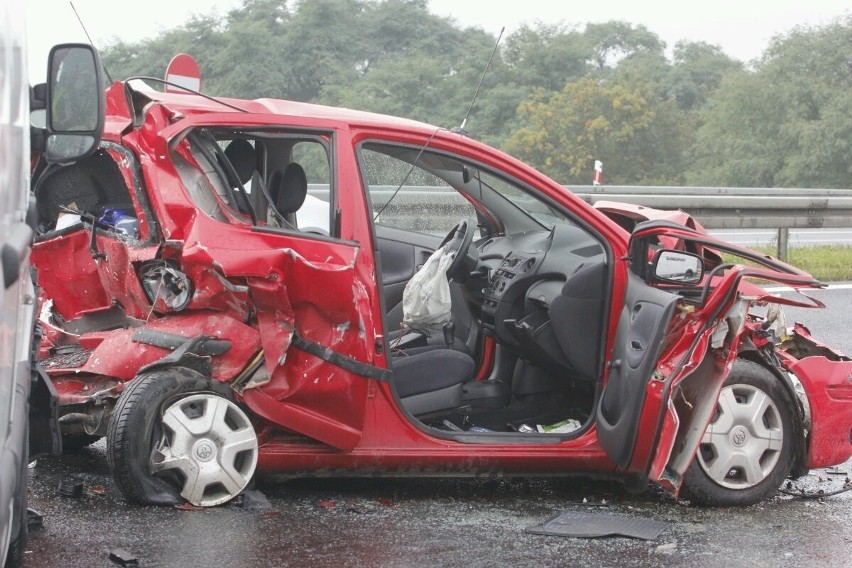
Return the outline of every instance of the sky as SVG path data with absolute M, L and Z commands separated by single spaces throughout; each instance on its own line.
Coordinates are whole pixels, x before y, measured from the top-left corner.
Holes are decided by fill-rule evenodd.
M 525 23 L 563 23 L 569 26 L 620 20 L 636 25 L 641 24 L 657 35 L 671 47 L 679 40 L 701 41 L 720 46 L 725 53 L 744 62 L 757 58 L 768 45 L 771 38 L 788 32 L 797 26 L 818 26 L 827 24 L 837 17 L 852 17 L 852 1 L 844 0 L 705 0 L 699 3 L 680 0 L 588 0 L 584 2 L 561 2 L 547 0 L 429 0 L 430 10 L 437 15 L 451 17 L 462 27 L 477 26 L 496 37 L 504 26 L 506 36 Z M 115 41 L 117 36 L 129 43 L 153 37 L 161 31 L 182 25 L 191 14 L 226 14 L 228 10 L 242 5 L 242 0 L 147 0 L 137 3 L 106 2 L 102 0 L 73 0 L 73 5 L 86 27 L 95 45 L 101 47 Z M 30 77 L 32 82 L 43 82 L 48 51 L 56 42 L 87 41 L 69 0 L 24 0 L 27 17 Z

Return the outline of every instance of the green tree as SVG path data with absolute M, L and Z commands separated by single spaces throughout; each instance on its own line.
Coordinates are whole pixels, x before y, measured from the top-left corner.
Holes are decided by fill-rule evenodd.
M 361 47 L 363 2 L 356 0 L 303 0 L 296 3 L 296 8 L 281 39 L 280 52 L 267 55 L 280 58 L 287 69 L 288 83 L 285 87 L 286 98 L 304 101 L 316 101 L 328 84 L 352 82 L 355 78 L 356 63 L 361 59 L 363 52 Z
M 526 125 L 513 133 L 506 142 L 507 150 L 534 165 L 561 183 L 572 184 L 588 184 L 591 180 L 594 160 L 604 161 L 607 184 L 632 184 L 676 182 L 677 173 L 666 167 L 666 161 L 679 154 L 680 133 L 676 127 L 676 107 L 672 102 L 659 99 L 649 86 L 629 88 L 623 85 L 585 78 L 569 84 L 559 93 L 550 93 L 539 89 L 519 107 L 519 112 Z
M 693 150 L 693 165 L 686 175 L 691 184 L 709 185 L 846 188 L 852 187 L 852 70 L 852 18 L 846 17 L 822 27 L 797 29 L 775 39 L 752 74 L 728 77 L 716 91 L 703 117 Z
M 592 64 L 599 70 L 614 66 L 625 59 L 632 58 L 644 53 L 657 54 L 663 54 L 666 44 L 655 34 L 642 25 L 634 26 L 624 21 L 611 21 L 605 23 L 595 24 L 591 23 L 586 26 L 583 36 L 590 48 Z
M 291 15 L 284 0 L 245 0 L 242 7 L 229 13 L 224 26 L 226 31 L 222 34 L 222 47 L 210 60 L 209 68 L 201 71 L 210 75 L 205 82 L 209 94 L 245 98 L 257 98 L 261 97 L 282 98 L 287 97 L 288 77 L 287 58 L 273 55 L 283 53 L 283 40 Z
M 715 47 L 701 42 L 676 43 L 671 61 L 666 57 L 664 41 L 643 26 L 620 21 L 590 24 L 526 26 L 503 38 L 475 101 L 471 103 L 498 35 L 477 27 L 463 29 L 452 20 L 431 14 L 427 0 L 245 0 L 226 16 L 196 15 L 185 24 L 133 45 L 118 40 L 101 52 L 106 67 L 116 80 L 135 75 L 162 77 L 169 60 L 180 51 L 194 55 L 201 68 L 205 93 L 242 98 L 270 97 L 332 104 L 414 118 L 443 127 L 457 127 L 471 108 L 466 127 L 471 136 L 514 152 L 565 183 L 588 183 L 595 158 L 604 161 L 606 183 L 638 183 L 752 186 L 761 185 L 852 187 L 852 89 L 851 17 L 820 28 L 802 28 L 776 38 L 763 57 L 747 69 Z
M 720 47 L 701 42 L 686 42 L 682 41 L 675 44 L 673 52 L 673 61 L 669 75 L 665 80 L 667 97 L 675 98 L 679 107 L 685 110 L 693 110 L 705 106 L 709 96 L 717 90 L 723 78 L 730 73 L 740 73 L 744 71 L 742 63 L 731 58 L 722 52 Z
M 371 6 L 364 16 L 364 35 L 375 40 L 366 46 L 352 68 L 359 74 L 357 80 L 329 83 L 323 90 L 320 100 L 327 103 L 411 118 L 449 128 L 460 124 L 470 104 L 496 39 L 481 30 L 472 28 L 461 35 L 449 19 L 437 17 L 428 12 L 423 1 L 390 0 Z M 491 87 L 498 83 L 503 65 L 496 56 L 474 109 L 478 133 L 489 132 L 489 124 L 501 124 L 480 110 L 487 108 L 489 113 L 507 112 L 492 100 L 482 106 Z M 513 116 L 517 101 L 512 101 L 510 111 Z
M 784 112 L 779 131 L 788 151 L 776 176 L 776 183 L 783 187 L 803 187 L 852 188 L 852 15 L 824 27 L 795 29 L 772 45 L 763 57 L 761 71 L 777 89 L 784 103 Z
M 523 26 L 506 39 L 503 54 L 505 61 L 511 72 L 511 77 L 514 82 L 528 88 L 527 93 L 531 92 L 533 88 L 540 88 L 551 91 L 560 91 L 566 83 L 575 81 L 587 75 L 591 71 L 588 63 L 591 57 L 589 46 L 582 33 L 561 25 L 548 25 L 540 24 L 535 27 Z
M 213 16 L 195 15 L 186 24 L 170 30 L 165 31 L 155 38 L 131 44 L 119 40 L 102 51 L 102 61 L 113 80 L 123 80 L 132 76 L 146 76 L 163 78 L 169 61 L 179 53 L 188 53 L 197 60 L 202 71 L 203 85 L 207 83 L 210 63 L 225 43 L 220 27 L 220 20 Z
M 783 162 L 783 144 L 779 136 L 779 119 L 784 110 L 780 100 L 763 77 L 752 74 L 731 75 L 725 79 L 713 98 L 707 110 L 702 113 L 703 125 L 698 129 L 692 151 L 691 165 L 686 174 L 687 182 L 692 185 L 746 187 L 771 187 L 775 185 L 775 175 Z

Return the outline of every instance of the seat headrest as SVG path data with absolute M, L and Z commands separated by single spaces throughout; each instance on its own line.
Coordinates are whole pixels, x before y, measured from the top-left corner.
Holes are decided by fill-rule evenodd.
M 274 200 L 274 204 L 279 213 L 283 215 L 294 213 L 303 205 L 307 195 L 307 179 L 304 169 L 297 163 L 289 163 L 280 175 L 280 182 L 278 176 L 279 172 L 275 172 L 270 179 L 270 191 L 271 195 Z
M 229 143 L 224 152 L 226 156 L 233 166 L 241 183 L 245 184 L 251 179 L 252 175 L 256 168 L 257 158 L 255 149 L 247 140 L 241 139 L 235 139 Z

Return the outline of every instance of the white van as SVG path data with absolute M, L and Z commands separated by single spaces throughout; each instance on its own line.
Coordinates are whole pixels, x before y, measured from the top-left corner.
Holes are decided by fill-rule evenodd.
M 31 151 L 43 152 L 56 163 L 83 155 L 98 144 L 102 120 L 88 118 L 93 127 L 82 130 L 77 126 L 69 135 L 52 125 L 71 122 L 68 116 L 46 110 L 46 130 L 31 130 L 30 111 L 37 108 L 45 109 L 51 102 L 51 93 L 62 91 L 70 98 L 79 98 L 81 92 L 67 86 L 60 78 L 64 57 L 87 53 L 96 71 L 79 82 L 91 93 L 102 82 L 97 54 L 90 46 L 60 45 L 51 51 L 48 63 L 52 73 L 47 84 L 30 89 L 28 82 L 27 51 L 24 0 L 1 0 L 0 5 L 0 564 L 7 568 L 20 563 L 27 536 L 27 476 L 29 460 L 46 453 L 61 454 L 61 439 L 58 421 L 58 397 L 47 375 L 33 363 L 37 344 L 35 322 L 35 284 L 38 277 L 31 273 L 29 259 L 35 224 L 27 212 L 35 210 L 30 191 Z M 94 113 L 102 113 L 104 97 L 96 91 Z M 77 83 L 78 77 L 65 77 Z
M 29 248 L 33 232 L 25 222 L 29 193 L 30 171 L 29 93 L 27 74 L 23 2 L 16 0 L 4 0 L 0 6 L 0 259 L 3 287 L 0 291 L 0 560 L 7 566 L 19 562 L 26 535 L 27 506 L 26 502 L 29 422 L 29 399 L 32 381 L 30 368 L 34 301 L 33 285 L 28 270 Z

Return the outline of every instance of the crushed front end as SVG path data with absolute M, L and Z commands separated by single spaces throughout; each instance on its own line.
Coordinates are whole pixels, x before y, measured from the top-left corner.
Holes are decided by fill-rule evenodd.
M 780 363 L 801 385 L 806 395 L 804 405 L 807 449 L 806 456 L 806 468 L 825 467 L 845 462 L 852 456 L 852 359 L 839 353 L 815 339 L 804 325 L 797 323 L 790 328 L 776 351 Z

